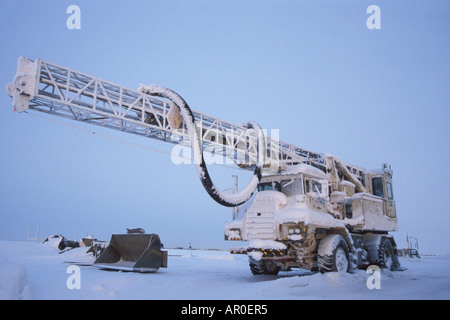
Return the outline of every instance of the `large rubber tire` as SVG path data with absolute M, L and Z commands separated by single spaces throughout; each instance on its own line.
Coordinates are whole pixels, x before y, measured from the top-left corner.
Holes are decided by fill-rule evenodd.
M 379 267 L 382 268 L 392 271 L 395 269 L 396 265 L 395 261 L 396 261 L 393 247 L 391 241 L 386 238 L 381 241 L 379 249 Z
M 276 266 L 273 262 L 269 261 L 260 260 L 258 261 L 253 259 L 249 257 L 249 263 L 250 269 L 253 275 L 278 275 L 279 271 L 280 271 L 280 267 Z
M 349 249 L 347 244 L 344 238 L 340 235 L 336 234 L 332 234 L 322 239 L 319 245 L 318 256 L 318 268 L 321 273 L 332 272 L 346 273 L 350 271 L 351 267 L 351 264 L 349 256 Z

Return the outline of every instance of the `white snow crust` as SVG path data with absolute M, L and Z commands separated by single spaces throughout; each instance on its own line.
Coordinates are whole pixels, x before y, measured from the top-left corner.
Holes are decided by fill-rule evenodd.
M 282 172 L 282 175 L 295 175 L 301 173 L 308 174 L 316 177 L 321 179 L 328 180 L 328 176 L 322 171 L 310 165 L 302 163 L 302 164 L 295 165 L 293 166 L 289 166 L 286 170 Z
M 271 240 L 267 240 L 255 239 L 256 240 L 252 240 L 249 242 L 249 246 L 250 248 L 269 249 L 275 249 L 283 250 L 287 249 L 286 245 L 280 242 L 275 241 Z
M 402 272 L 381 271 L 381 289 L 368 289 L 366 283 L 370 275 L 361 269 L 352 274 L 325 273 L 321 274 L 299 269 L 289 272 L 282 272 L 277 276 L 253 276 L 249 269 L 247 255 L 230 255 L 228 251 L 186 250 L 168 249 L 169 256 L 168 269 L 160 269 L 155 273 L 146 274 L 127 272 L 103 271 L 88 265 L 93 262 L 93 257 L 84 253 L 87 248 L 77 248 L 59 255 L 60 251 L 49 245 L 12 241 L 0 241 L 0 299 L 6 300 L 23 299 L 53 300 L 60 299 L 91 300 L 161 299 L 180 300 L 219 300 L 223 299 L 238 300 L 278 300 L 321 299 L 393 299 L 441 299 L 446 300 L 450 299 L 450 275 L 448 271 L 450 264 L 450 255 L 438 256 L 422 256 L 422 260 L 417 259 L 401 258 L 401 264 L 409 270 Z M 81 289 L 67 289 L 66 282 L 69 276 L 67 267 L 76 263 L 80 265 Z
M 341 221 L 333 218 L 330 214 L 322 212 L 315 211 L 310 209 L 305 203 L 297 202 L 290 202 L 286 208 L 280 209 L 277 213 L 277 220 L 280 224 L 288 222 L 298 223 L 303 222 L 305 225 L 312 224 L 323 227 L 345 227 L 344 223 Z

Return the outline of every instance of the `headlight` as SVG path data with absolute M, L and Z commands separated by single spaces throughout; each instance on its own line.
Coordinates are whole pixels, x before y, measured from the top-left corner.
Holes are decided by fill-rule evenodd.
M 287 224 L 283 224 L 281 228 L 282 234 L 282 238 L 285 240 L 290 240 L 297 241 L 302 240 L 304 235 L 306 232 L 306 230 L 302 223 L 298 224 L 289 223 Z
M 225 240 L 229 240 L 233 241 L 238 240 L 242 240 L 241 233 L 239 229 L 230 229 L 225 231 Z

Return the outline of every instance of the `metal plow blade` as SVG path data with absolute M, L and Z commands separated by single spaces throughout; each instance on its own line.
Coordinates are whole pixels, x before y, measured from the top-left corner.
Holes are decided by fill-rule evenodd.
M 102 254 L 98 257 L 93 266 L 103 269 L 118 270 L 140 272 L 155 272 L 160 268 L 167 268 L 167 251 L 161 250 L 161 243 L 158 234 L 117 234 L 112 236 L 109 245 Z

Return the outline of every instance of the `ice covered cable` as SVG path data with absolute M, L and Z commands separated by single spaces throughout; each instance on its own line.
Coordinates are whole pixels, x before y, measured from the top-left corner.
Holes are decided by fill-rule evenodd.
M 257 137 L 257 161 L 253 176 L 247 186 L 239 192 L 234 194 L 228 194 L 217 188 L 212 181 L 210 176 L 203 156 L 201 132 L 197 128 L 194 115 L 186 101 L 178 94 L 172 90 L 154 85 L 141 85 L 138 90 L 144 93 L 169 99 L 179 108 L 180 114 L 184 121 L 190 137 L 192 150 L 194 157 L 194 161 L 200 179 L 205 189 L 212 198 L 221 205 L 229 207 L 235 207 L 241 205 L 250 199 L 256 189 L 261 177 L 262 169 L 264 165 L 265 148 L 266 146 L 264 133 L 259 125 L 254 122 L 248 122 L 244 124 L 245 128 L 254 130 Z

